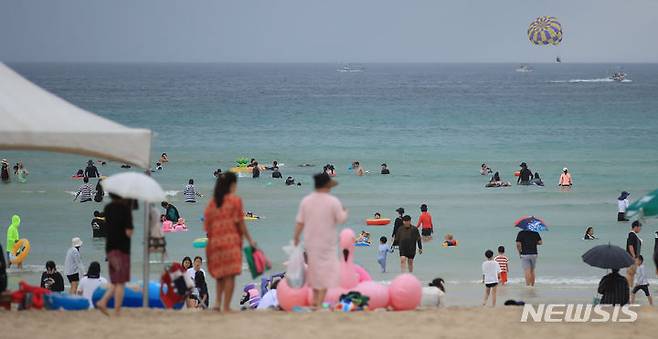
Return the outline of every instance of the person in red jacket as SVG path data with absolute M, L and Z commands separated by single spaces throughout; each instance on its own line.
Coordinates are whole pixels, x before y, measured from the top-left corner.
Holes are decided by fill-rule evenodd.
M 432 240 L 433 228 L 432 217 L 428 212 L 428 208 L 426 204 L 422 204 L 420 207 L 421 213 L 417 223 L 417 228 L 420 228 L 423 241 L 427 242 L 428 241 Z

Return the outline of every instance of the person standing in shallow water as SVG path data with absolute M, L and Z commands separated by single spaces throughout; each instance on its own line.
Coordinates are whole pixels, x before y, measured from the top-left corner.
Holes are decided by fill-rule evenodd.
M 208 240 L 206 249 L 207 267 L 210 273 L 216 280 L 215 311 L 231 312 L 231 300 L 235 284 L 235 278 L 242 272 L 242 245 L 245 238 L 252 247 L 257 247 L 244 222 L 244 212 L 241 198 L 236 195 L 237 185 L 237 178 L 234 173 L 228 172 L 221 175 L 217 181 L 213 197 L 208 204 L 204 213 L 204 228 L 208 236 Z
M 397 231 L 403 224 L 403 218 L 405 211 L 403 207 L 399 207 L 396 211 L 398 213 L 398 217 L 395 219 L 392 234 L 391 236 L 393 240 L 391 246 L 392 249 L 398 247 L 399 243 L 398 239 L 396 239 L 396 235 Z
M 348 214 L 338 198 L 330 194 L 331 189 L 338 184 L 325 172 L 314 175 L 315 191 L 302 198 L 296 218 L 296 224 L 293 239 L 295 247 L 299 244 L 302 233 L 304 237 L 304 247 L 308 258 L 307 280 L 313 291 L 312 307 L 321 307 L 328 289 L 339 285 L 339 261 L 336 254 L 338 247 L 337 224 L 343 224 L 347 219 Z
M 531 180 L 533 179 L 533 175 L 531 171 L 528 168 L 526 163 L 522 162 L 520 165 L 521 169 L 519 173 L 519 176 L 517 180 L 517 184 L 520 185 L 529 185 Z
M 401 270 L 403 274 L 407 269 L 409 273 L 413 273 L 414 264 L 413 263 L 416 253 L 416 245 L 421 255 L 423 251 L 421 237 L 417 227 L 412 227 L 411 222 L 411 218 L 408 214 L 403 217 L 403 226 L 399 228 L 396 234 L 396 238 L 399 242 L 399 250 Z
M 517 234 L 516 241 L 516 247 L 520 256 L 522 267 L 524 271 L 526 286 L 534 287 L 536 278 L 535 271 L 538 253 L 537 246 L 543 244 L 543 241 L 538 233 L 536 232 L 526 230 L 522 230 Z
M 628 198 L 630 194 L 629 192 L 623 190 L 617 200 L 618 206 L 618 210 L 617 221 L 620 222 L 626 222 L 630 220 L 626 218 L 626 211 L 629 205 L 629 201 Z

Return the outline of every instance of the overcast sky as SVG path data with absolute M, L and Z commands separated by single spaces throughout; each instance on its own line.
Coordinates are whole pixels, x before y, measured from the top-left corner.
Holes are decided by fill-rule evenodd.
M 0 60 L 7 62 L 47 61 L 158 62 L 522 62 L 551 61 L 558 53 L 567 62 L 658 62 L 658 0 L 311 0 L 0 0 Z M 539 15 L 555 15 L 563 25 L 564 39 L 560 47 L 538 47 L 530 44 L 526 35 L 527 25 Z

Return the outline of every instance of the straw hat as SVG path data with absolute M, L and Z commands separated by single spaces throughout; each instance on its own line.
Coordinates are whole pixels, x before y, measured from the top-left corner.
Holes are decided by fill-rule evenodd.
M 83 243 L 81 239 L 79 237 L 75 237 L 73 238 L 72 239 L 72 247 L 81 247 Z

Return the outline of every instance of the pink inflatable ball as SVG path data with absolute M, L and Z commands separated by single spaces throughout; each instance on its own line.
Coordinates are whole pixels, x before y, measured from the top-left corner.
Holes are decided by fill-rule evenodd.
M 301 288 L 297 289 L 291 288 L 287 283 L 287 281 L 284 277 L 279 283 L 277 287 L 277 295 L 280 307 L 287 311 L 291 311 L 295 306 L 304 307 L 309 305 L 308 300 L 308 296 L 309 288 L 305 285 Z
M 389 287 L 390 303 L 394 310 L 398 311 L 413 310 L 417 308 L 420 304 L 422 296 L 422 287 L 421 283 L 414 275 L 407 273 L 398 276 L 392 281 Z
M 350 290 L 339 287 L 330 288 L 327 293 L 323 302 L 329 304 L 332 308 L 339 301 L 340 295 L 345 294 Z M 313 290 L 310 288 L 308 288 L 308 304 L 311 305 L 313 304 Z
M 356 286 L 353 290 L 360 292 L 361 294 L 369 297 L 369 309 L 386 308 L 389 304 L 389 288 L 381 284 L 371 281 L 365 281 Z
M 354 269 L 356 272 L 358 276 L 358 281 L 359 283 L 367 281 L 371 281 L 372 279 L 368 272 L 362 267 L 360 265 L 354 264 Z

